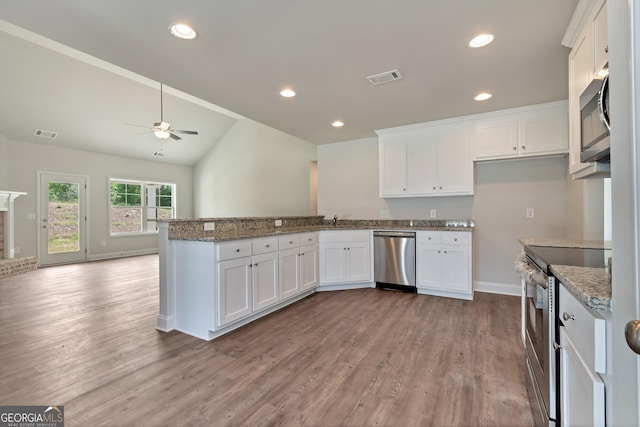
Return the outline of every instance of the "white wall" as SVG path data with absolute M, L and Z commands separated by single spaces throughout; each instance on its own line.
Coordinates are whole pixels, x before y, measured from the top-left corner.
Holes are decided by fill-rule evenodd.
M 312 210 L 310 200 L 310 171 L 311 162 L 316 160 L 316 146 L 303 140 L 249 119 L 240 119 L 194 168 L 194 181 L 195 217 L 261 216 L 282 215 L 310 215 Z
M 521 250 L 520 237 L 565 237 L 566 157 L 477 163 L 475 167 L 475 196 L 392 199 L 379 199 L 378 194 L 378 145 L 377 138 L 364 139 L 318 146 L 318 214 L 330 217 L 336 214 L 344 219 L 377 219 L 386 215 L 391 219 L 428 219 L 430 209 L 436 209 L 438 219 L 471 219 L 475 221 L 474 242 L 474 281 L 501 285 L 505 284 L 517 286 L 520 281 L 514 270 L 514 260 Z M 535 208 L 535 219 L 525 219 L 525 213 L 528 207 Z
M 192 180 L 192 167 L 171 165 L 160 161 L 148 161 L 129 158 L 55 147 L 48 145 L 0 139 L 0 166 L 8 176 L 6 183 L 2 182 L 4 173 L 0 171 L 0 187 L 7 190 L 28 192 L 28 195 L 16 199 L 15 245 L 21 249 L 17 256 L 37 256 L 37 224 L 35 220 L 27 220 L 27 213 L 36 213 L 37 205 L 37 170 L 65 174 L 85 175 L 89 177 L 88 199 L 89 235 L 88 245 L 89 259 L 102 258 L 158 250 L 158 235 L 127 237 L 109 237 L 108 222 L 108 209 L 109 199 L 108 176 L 177 183 L 177 213 L 179 217 L 193 217 Z M 101 240 L 106 240 L 106 246 L 101 246 Z
M 7 187 L 9 184 L 9 167 L 8 140 L 0 133 L 0 190 L 6 190 L 11 191 Z

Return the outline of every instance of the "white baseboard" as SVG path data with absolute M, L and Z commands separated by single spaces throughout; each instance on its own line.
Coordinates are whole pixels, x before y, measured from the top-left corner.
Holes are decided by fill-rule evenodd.
M 510 284 L 490 282 L 480 281 L 474 281 L 474 291 L 479 292 L 491 293 L 498 294 L 514 296 L 521 296 L 521 284 Z
M 373 282 L 362 282 L 364 283 L 346 284 L 320 284 L 316 289 L 317 292 L 331 291 L 344 290 L 358 289 L 367 288 L 375 288 L 377 285 Z
M 156 321 L 156 329 L 163 332 L 167 332 L 171 331 L 175 329 L 175 317 L 172 315 L 168 316 L 162 315 L 158 315 Z
M 108 253 L 96 254 L 92 254 L 88 255 L 88 261 L 95 261 L 128 257 L 146 255 L 154 254 L 158 254 L 159 252 L 158 248 L 154 248 L 150 249 L 145 249 L 129 251 L 125 251 Z

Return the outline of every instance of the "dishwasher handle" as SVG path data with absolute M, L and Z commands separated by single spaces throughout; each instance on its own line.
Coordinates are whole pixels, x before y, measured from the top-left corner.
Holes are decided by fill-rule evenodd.
M 411 238 L 415 238 L 416 234 L 415 232 L 392 231 L 391 231 L 374 231 L 373 234 L 374 237 L 398 237 Z

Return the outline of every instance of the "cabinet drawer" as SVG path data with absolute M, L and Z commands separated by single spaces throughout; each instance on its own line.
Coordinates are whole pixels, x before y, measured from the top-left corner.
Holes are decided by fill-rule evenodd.
M 318 243 L 318 233 L 316 232 L 312 232 L 308 233 L 301 233 L 299 236 L 299 241 L 301 246 L 309 245 L 313 245 Z
M 561 326 L 574 345 L 577 351 L 584 361 L 588 368 L 600 373 L 606 373 L 606 320 L 596 311 L 588 308 L 579 301 L 562 285 L 559 294 L 559 316 L 564 326 Z
M 267 238 L 254 239 L 252 242 L 252 251 L 253 255 L 261 254 L 266 253 L 273 252 L 278 250 L 278 239 L 275 237 L 265 237 Z
M 233 259 L 242 257 L 251 256 L 252 252 L 252 244 L 251 240 L 237 240 L 228 242 L 220 243 L 216 245 L 216 260 L 220 261 L 225 260 Z
M 440 244 L 442 241 L 442 232 L 438 231 L 421 231 L 417 233 L 417 243 L 422 244 Z
M 467 232 L 442 232 L 442 243 L 450 245 L 469 245 L 470 239 L 470 234 Z
M 289 234 L 291 235 L 287 235 L 279 237 L 278 242 L 279 249 L 282 250 L 298 247 L 300 244 L 300 236 L 297 234 Z

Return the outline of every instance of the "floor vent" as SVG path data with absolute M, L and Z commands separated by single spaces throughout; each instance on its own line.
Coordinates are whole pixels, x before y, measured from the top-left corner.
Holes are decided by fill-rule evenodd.
M 373 85 L 377 85 L 381 84 L 402 79 L 402 76 L 399 71 L 396 69 L 390 71 L 370 76 L 365 78 Z
M 58 136 L 57 132 L 48 131 L 44 130 L 37 129 L 33 135 L 41 137 L 46 138 L 54 139 Z

